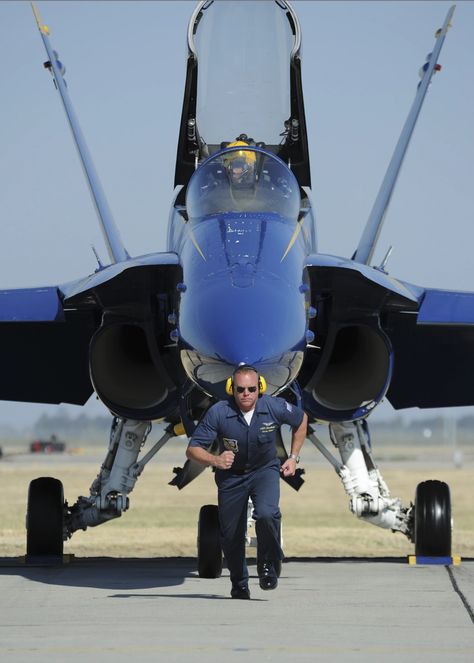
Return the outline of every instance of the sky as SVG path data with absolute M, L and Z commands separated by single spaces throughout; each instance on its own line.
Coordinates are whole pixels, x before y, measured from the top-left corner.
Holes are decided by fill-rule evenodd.
M 44 1 L 37 4 L 43 20 L 50 28 L 52 43 L 65 66 L 69 92 L 125 246 L 133 256 L 165 249 L 167 221 L 172 193 L 177 140 L 185 76 L 187 22 L 195 6 L 195 2 Z M 320 252 L 349 257 L 357 245 L 417 88 L 418 71 L 434 44 L 434 35 L 452 4 L 448 2 L 292 2 L 302 26 L 303 81 Z M 2 102 L 0 106 L 0 180 L 1 200 L 0 289 L 61 284 L 93 272 L 96 266 L 91 244 L 106 262 L 104 243 L 62 108 L 49 73 L 42 68 L 47 57 L 28 2 L 0 2 L 0 41 Z M 390 245 L 394 247 L 387 269 L 393 276 L 417 285 L 474 291 L 474 179 L 474 47 L 474 2 L 459 2 L 439 60 L 442 67 L 430 88 L 385 221 L 373 263 L 379 264 Z M 4 403 L 0 403 L 0 423 L 17 424 L 33 421 L 42 412 L 56 412 L 57 406 Z M 387 403 L 372 416 L 389 417 L 394 412 Z M 93 415 L 106 410 L 92 401 L 84 409 Z M 74 417 L 82 408 L 61 405 Z

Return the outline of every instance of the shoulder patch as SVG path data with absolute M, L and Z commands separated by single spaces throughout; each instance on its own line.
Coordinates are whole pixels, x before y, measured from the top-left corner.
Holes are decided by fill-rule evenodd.
M 285 401 L 287 410 L 290 412 L 294 411 L 293 410 L 293 406 L 289 403 Z

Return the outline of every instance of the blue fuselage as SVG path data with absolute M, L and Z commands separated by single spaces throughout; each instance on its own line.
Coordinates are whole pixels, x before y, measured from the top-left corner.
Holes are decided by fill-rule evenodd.
M 276 393 L 294 380 L 301 366 L 307 342 L 308 316 L 308 302 L 307 285 L 303 283 L 303 260 L 312 248 L 312 216 L 288 218 L 273 211 L 228 211 L 213 213 L 188 220 L 175 209 L 170 226 L 169 249 L 177 253 L 182 261 L 184 279 L 177 322 L 182 363 L 189 377 L 208 393 L 216 397 L 222 397 L 226 380 L 239 363 L 244 362 L 255 366 L 267 380 L 269 393 Z

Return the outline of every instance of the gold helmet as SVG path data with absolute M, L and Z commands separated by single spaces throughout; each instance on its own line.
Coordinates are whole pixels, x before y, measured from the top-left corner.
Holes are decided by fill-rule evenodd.
M 255 152 L 248 150 L 234 150 L 227 155 L 224 155 L 224 165 L 227 167 L 233 160 L 237 159 L 241 159 L 245 161 L 249 166 L 254 166 L 256 161 L 256 157 Z M 239 147 L 247 147 L 249 143 L 239 140 L 229 143 L 226 147 L 226 149 L 230 148 Z
M 229 176 L 231 183 L 236 184 L 240 184 L 249 183 L 249 178 L 253 178 L 256 161 L 256 156 L 255 152 L 249 150 L 242 149 L 238 150 L 233 150 L 223 156 L 223 162 Z M 248 147 L 248 143 L 238 140 L 228 144 L 225 148 Z

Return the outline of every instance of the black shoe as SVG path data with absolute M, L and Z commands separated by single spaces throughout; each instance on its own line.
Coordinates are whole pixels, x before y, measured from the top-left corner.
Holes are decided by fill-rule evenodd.
M 247 582 L 246 583 L 238 584 L 232 585 L 231 594 L 231 599 L 237 599 L 250 600 L 250 594 Z
M 258 571 L 260 588 L 263 590 L 271 590 L 275 589 L 278 585 L 278 578 L 274 566 L 271 562 L 264 562 L 258 565 L 257 569 Z

